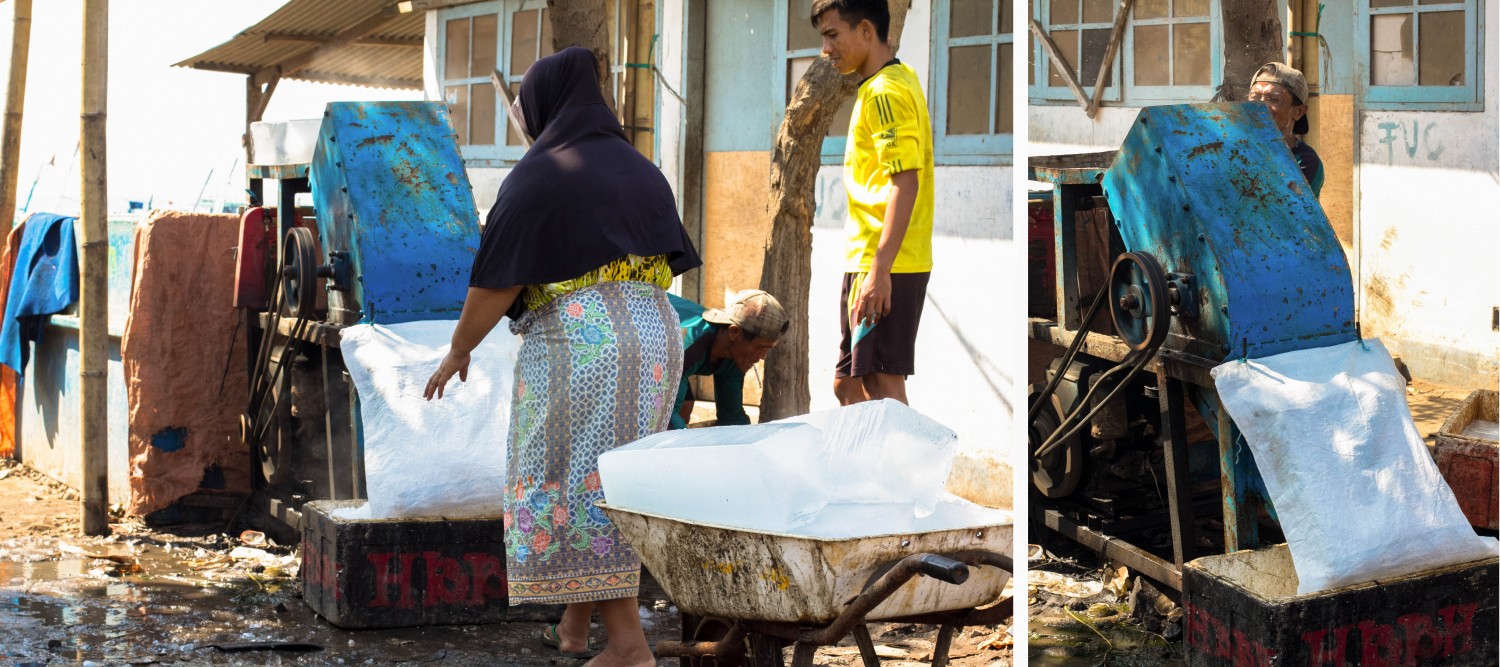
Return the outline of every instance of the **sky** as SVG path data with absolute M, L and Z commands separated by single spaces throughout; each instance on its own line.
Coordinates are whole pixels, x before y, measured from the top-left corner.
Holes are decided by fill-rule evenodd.
M 111 211 L 124 211 L 129 200 L 151 201 L 153 206 L 188 208 L 202 189 L 207 199 L 243 201 L 244 167 L 241 137 L 245 113 L 245 76 L 238 74 L 177 68 L 172 65 L 225 42 L 277 9 L 286 0 L 116 0 L 110 2 L 109 77 L 107 129 L 108 191 Z M 18 213 L 36 180 L 29 210 L 77 214 L 79 181 L 75 152 L 80 126 L 82 0 L 40 0 L 34 1 L 18 186 Z M 328 101 L 421 99 L 421 91 L 398 91 L 283 80 L 263 116 L 268 121 L 319 117 Z M 0 2 L 0 79 L 7 77 L 15 2 Z

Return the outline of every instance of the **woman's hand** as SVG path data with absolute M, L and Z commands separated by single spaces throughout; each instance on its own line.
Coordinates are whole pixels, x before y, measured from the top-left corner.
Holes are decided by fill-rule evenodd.
M 451 351 L 444 357 L 439 366 L 427 383 L 424 393 L 424 399 L 430 400 L 435 396 L 440 399 L 444 396 L 444 387 L 456 372 L 461 382 L 465 382 L 470 362 L 470 354 Z

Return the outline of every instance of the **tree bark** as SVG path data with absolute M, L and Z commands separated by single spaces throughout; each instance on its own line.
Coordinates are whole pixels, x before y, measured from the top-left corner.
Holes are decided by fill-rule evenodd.
M 597 74 L 604 100 L 613 111 L 617 108 L 610 82 L 611 63 L 610 54 L 610 37 L 604 3 L 597 0 L 548 0 L 553 47 L 556 52 L 572 46 L 579 46 L 590 49 L 596 56 Z
M 1267 62 L 1286 60 L 1285 47 L 1282 37 L 1282 27 L 1275 0 L 1225 0 L 1222 4 L 1224 55 L 1223 76 L 1214 99 L 1218 101 L 1243 101 L 1247 97 L 1251 80 L 1258 69 Z
M 770 190 L 767 213 L 773 224 L 763 263 L 760 288 L 778 297 L 793 325 L 766 359 L 760 414 L 761 422 L 803 414 L 809 411 L 808 293 L 811 271 L 811 230 L 815 205 L 814 192 L 820 160 L 822 141 L 838 109 L 858 88 L 858 77 L 839 75 L 823 57 L 815 61 L 794 88 L 774 144 L 771 163 Z M 911 0 L 889 0 L 891 19 L 888 35 L 893 54 L 897 50 Z

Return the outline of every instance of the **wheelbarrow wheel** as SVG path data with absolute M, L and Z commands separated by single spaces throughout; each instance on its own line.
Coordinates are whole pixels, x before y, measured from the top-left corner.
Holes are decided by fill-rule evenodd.
M 716 617 L 702 617 L 689 614 L 682 614 L 682 639 L 684 643 L 697 642 L 716 642 L 724 638 L 733 626 L 733 622 L 727 619 Z M 743 651 L 726 656 L 680 657 L 680 667 L 749 667 L 749 654 Z
M 748 636 L 750 667 L 785 667 L 783 652 L 786 643 L 778 637 L 751 632 Z

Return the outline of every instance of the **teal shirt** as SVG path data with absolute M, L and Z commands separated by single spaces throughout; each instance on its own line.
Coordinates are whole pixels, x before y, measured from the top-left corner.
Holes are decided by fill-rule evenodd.
M 709 359 L 714 340 L 725 327 L 702 319 L 705 308 L 695 302 L 670 294 L 669 298 L 681 322 L 684 350 L 684 368 L 671 416 L 670 429 L 683 429 L 688 425 L 679 414 L 689 391 L 689 377 L 694 376 L 712 376 L 714 380 L 714 396 L 718 425 L 745 425 L 751 423 L 743 405 L 743 393 L 744 373 L 728 358 L 715 364 Z

